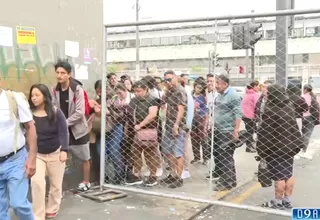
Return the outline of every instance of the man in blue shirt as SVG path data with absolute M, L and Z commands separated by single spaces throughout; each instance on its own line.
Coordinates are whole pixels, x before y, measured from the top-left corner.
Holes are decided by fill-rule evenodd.
M 230 82 L 228 77 L 224 75 L 220 75 L 216 77 L 216 89 L 219 94 L 215 100 L 214 107 L 214 153 L 215 169 L 213 172 L 213 176 L 218 178 L 216 186 L 214 190 L 219 191 L 229 190 L 237 185 L 236 180 L 236 174 L 234 157 L 235 147 L 232 143 L 234 140 L 238 140 L 239 136 L 238 135 L 242 116 L 241 107 L 241 98 L 233 88 L 230 88 L 229 84 Z

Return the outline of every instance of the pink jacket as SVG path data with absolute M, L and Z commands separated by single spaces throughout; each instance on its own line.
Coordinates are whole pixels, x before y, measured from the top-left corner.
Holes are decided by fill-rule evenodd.
M 255 109 L 257 102 L 259 98 L 259 94 L 252 89 L 247 89 L 246 87 L 246 92 L 243 98 L 241 106 L 244 118 L 255 119 Z

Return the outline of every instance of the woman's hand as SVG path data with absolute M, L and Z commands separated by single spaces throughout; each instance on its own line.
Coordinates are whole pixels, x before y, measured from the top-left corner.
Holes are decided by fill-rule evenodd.
M 60 161 L 61 163 L 65 163 L 67 159 L 67 153 L 65 151 L 61 151 L 60 154 Z
M 139 125 L 135 125 L 134 127 L 135 131 L 137 131 L 141 130 L 141 126 Z

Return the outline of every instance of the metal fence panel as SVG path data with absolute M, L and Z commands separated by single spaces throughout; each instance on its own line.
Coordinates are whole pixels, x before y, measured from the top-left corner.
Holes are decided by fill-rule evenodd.
M 310 159 L 309 151 L 316 135 L 310 137 L 314 128 L 314 133 L 320 132 L 314 126 L 317 112 L 316 107 L 310 100 L 317 100 L 310 92 L 309 84 L 313 85 L 315 93 L 320 87 L 318 83 L 320 59 L 320 50 L 317 35 L 308 36 L 303 14 L 319 12 L 318 10 L 298 11 L 291 10 L 279 12 L 230 17 L 226 16 L 203 20 L 169 21 L 165 23 L 181 23 L 175 28 L 162 26 L 160 21 L 107 25 L 107 71 L 121 77 L 120 82 L 112 80 L 103 85 L 102 108 L 106 107 L 103 113 L 106 117 L 102 127 L 101 139 L 101 172 L 100 183 L 112 188 L 123 189 L 139 193 L 168 197 L 289 216 L 290 203 L 286 199 L 291 196 L 293 184 L 291 180 L 295 160 L 301 158 Z M 240 199 L 230 199 L 232 193 L 239 193 L 250 184 L 255 186 L 255 191 L 262 190 L 258 180 L 265 184 L 274 179 L 278 190 L 271 202 L 267 202 L 264 194 L 258 194 L 250 200 Z M 112 27 L 132 26 L 136 24 L 149 26 L 139 28 L 141 32 L 139 42 L 140 47 L 136 48 L 134 28 L 112 31 Z M 295 27 L 286 34 L 281 20 L 296 14 L 301 16 L 295 18 Z M 247 53 L 245 49 L 232 50 L 232 45 L 236 42 L 242 42 L 238 48 L 248 44 L 251 49 Z M 231 28 L 236 25 L 243 25 L 243 33 L 233 33 L 240 28 Z M 136 68 L 136 52 L 138 52 L 140 67 Z M 192 111 L 194 121 L 188 124 Z M 281 189 L 278 185 L 284 185 L 288 190 Z M 269 207 L 282 210 L 265 209 Z M 250 23 L 244 18 L 251 18 Z M 229 198 L 225 201 L 218 200 Z

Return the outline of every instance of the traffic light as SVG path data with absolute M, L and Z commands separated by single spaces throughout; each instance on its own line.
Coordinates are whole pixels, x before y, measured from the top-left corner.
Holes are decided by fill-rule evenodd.
M 234 25 L 232 28 L 232 49 L 234 50 L 243 49 L 244 47 L 244 25 L 242 24 L 238 25 Z
M 244 48 L 242 49 L 249 49 L 253 46 L 261 39 L 263 35 L 258 33 L 257 33 L 262 26 L 262 24 L 258 24 L 251 22 L 253 21 L 249 21 L 245 24 L 244 29 Z
M 244 67 L 243 66 L 239 66 L 239 72 L 240 74 L 244 74 Z
M 220 61 L 219 54 L 215 53 L 212 51 L 211 54 L 211 62 L 213 67 L 220 67 Z

